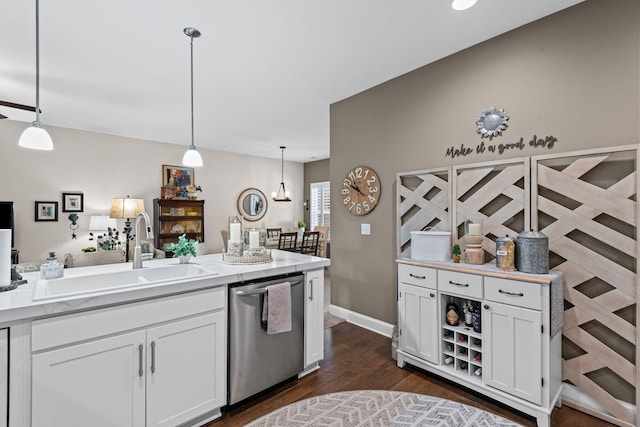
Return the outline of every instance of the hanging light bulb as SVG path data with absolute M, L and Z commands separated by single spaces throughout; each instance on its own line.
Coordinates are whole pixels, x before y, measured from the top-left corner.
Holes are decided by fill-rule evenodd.
M 272 197 L 274 201 L 283 202 L 290 202 L 291 200 L 290 195 L 288 191 L 286 191 L 283 177 L 284 159 L 283 160 L 285 146 L 280 146 L 281 151 L 282 149 L 281 172 L 282 172 L 280 185 L 277 191 L 272 192 Z
M 184 155 L 182 161 L 183 165 L 191 167 L 199 167 L 203 165 L 202 157 L 195 147 L 194 138 L 194 117 L 193 94 L 193 39 L 200 37 L 201 34 L 196 28 L 186 27 L 183 31 L 186 35 L 190 37 L 191 61 L 191 143 Z
M 36 114 L 36 120 L 32 122 L 32 125 L 23 132 L 19 140 L 19 146 L 32 149 L 43 150 L 53 150 L 53 143 L 51 138 L 47 131 L 43 128 L 39 118 L 40 109 L 39 106 L 39 0 L 36 0 L 36 83 L 36 106 L 35 110 Z

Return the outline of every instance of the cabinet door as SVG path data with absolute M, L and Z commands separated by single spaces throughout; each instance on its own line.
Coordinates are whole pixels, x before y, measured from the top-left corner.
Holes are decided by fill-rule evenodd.
M 226 404 L 226 321 L 225 312 L 221 310 L 216 312 L 152 328 L 147 331 L 147 426 L 175 426 Z
M 145 340 L 145 331 L 138 331 L 36 354 L 32 357 L 32 427 L 47 426 L 82 427 L 98 425 L 121 426 L 145 426 L 144 344 Z
M 399 321 L 401 329 L 400 340 L 400 349 L 432 363 L 438 363 L 438 346 L 439 338 L 437 294 L 435 290 L 399 283 Z
M 8 329 L 0 329 L 0 427 L 7 427 L 8 401 L 8 389 L 9 385 L 8 376 L 9 373 L 8 368 Z
M 483 345 L 484 352 L 483 356 L 484 374 L 486 384 L 527 400 L 536 404 L 541 404 L 542 378 L 542 344 L 541 315 L 540 311 L 488 301 L 484 307 L 482 319 Z
M 311 271 L 306 274 L 305 289 L 305 322 L 304 326 L 305 342 L 305 367 L 324 359 L 324 270 L 319 270 Z

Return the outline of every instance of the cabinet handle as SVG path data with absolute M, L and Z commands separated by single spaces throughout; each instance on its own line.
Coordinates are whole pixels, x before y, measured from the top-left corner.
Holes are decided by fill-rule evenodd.
M 433 297 L 431 298 L 435 297 L 435 294 L 434 293 L 430 293 L 430 297 Z
M 155 348 L 156 346 L 155 341 L 152 341 L 151 344 L 151 373 L 155 373 Z
M 139 372 L 138 370 L 139 377 L 142 377 L 144 373 L 143 368 L 143 346 L 141 343 L 138 348 L 139 352 Z
M 499 289 L 499 293 L 505 294 L 507 295 L 523 297 L 525 295 L 522 292 L 518 293 L 511 292 L 502 290 L 503 289 Z
M 486 303 L 484 306 L 484 309 L 488 310 L 489 308 L 489 307 Z
M 450 280 L 449 279 L 449 284 L 456 285 L 456 286 L 469 287 L 469 284 L 467 283 L 465 284 L 454 282 Z
M 426 276 L 421 276 L 415 275 L 412 273 L 409 274 L 409 276 L 418 279 L 422 279 L 422 280 L 426 279 Z
M 311 301 L 313 301 L 313 280 L 315 279 L 310 279 L 309 284 L 310 285 L 309 288 L 310 288 L 309 299 Z

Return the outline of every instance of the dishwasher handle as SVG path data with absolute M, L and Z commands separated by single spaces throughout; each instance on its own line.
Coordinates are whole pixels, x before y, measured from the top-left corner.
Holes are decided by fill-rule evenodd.
M 234 294 L 238 296 L 252 296 L 266 294 L 267 290 L 267 286 L 261 287 L 256 289 L 244 291 L 243 290 L 237 291 Z M 304 281 L 300 280 L 297 280 L 299 281 L 291 282 L 290 285 L 293 286 L 300 285 Z

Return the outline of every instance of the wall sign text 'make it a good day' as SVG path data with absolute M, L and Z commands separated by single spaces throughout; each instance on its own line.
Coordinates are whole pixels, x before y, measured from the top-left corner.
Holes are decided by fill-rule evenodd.
M 518 142 L 505 144 L 485 145 L 484 141 L 477 145 L 475 149 L 461 144 L 459 148 L 451 147 L 446 150 L 445 157 L 449 157 L 453 158 L 457 157 L 470 155 L 474 153 L 481 154 L 487 151 L 491 153 L 497 153 L 501 155 L 506 151 L 519 150 L 523 150 L 527 145 L 534 148 L 545 148 L 552 149 L 558 141 L 556 137 L 552 136 L 547 136 L 544 138 L 539 138 L 535 135 L 526 144 L 522 136 Z

